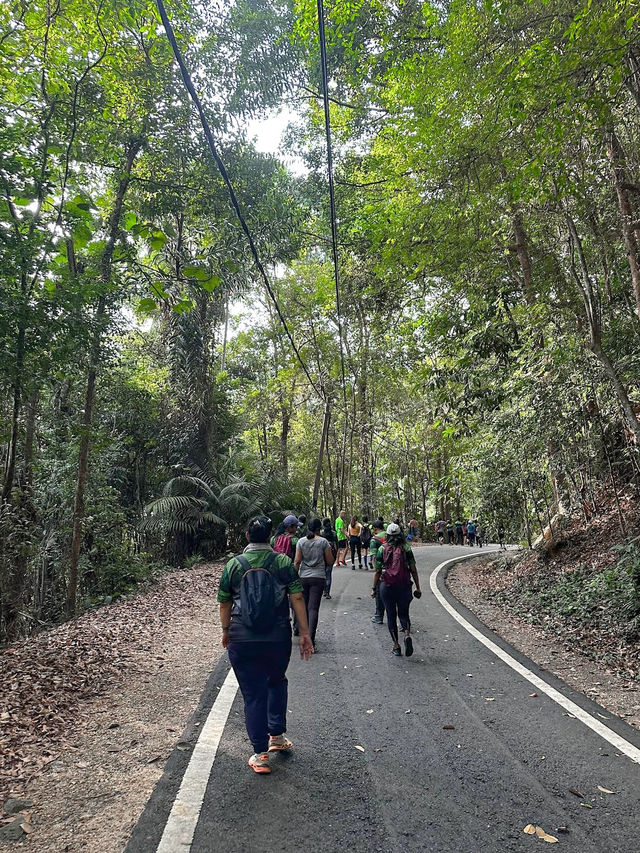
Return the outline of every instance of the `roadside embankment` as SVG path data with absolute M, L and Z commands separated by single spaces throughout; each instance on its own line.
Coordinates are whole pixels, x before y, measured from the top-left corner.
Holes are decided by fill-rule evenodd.
M 208 675 L 221 654 L 219 622 L 215 600 L 221 564 L 208 564 L 163 576 L 132 597 L 98 609 L 54 629 L 0 651 L 0 805 L 15 797 L 27 802 L 16 816 L 5 815 L 0 834 L 11 822 L 22 821 L 26 829 L 21 836 L 14 826 L 17 843 L 33 851 L 112 853 L 121 850 L 194 709 Z

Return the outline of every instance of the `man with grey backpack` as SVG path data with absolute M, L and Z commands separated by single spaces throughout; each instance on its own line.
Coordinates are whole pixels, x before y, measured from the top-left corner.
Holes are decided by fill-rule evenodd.
M 229 659 L 244 698 L 246 728 L 255 752 L 247 762 L 256 773 L 270 774 L 269 753 L 292 749 L 292 742 L 285 736 L 288 690 L 286 674 L 292 648 L 289 600 L 295 613 L 299 633 L 298 640 L 301 658 L 308 661 L 313 651 L 300 579 L 291 559 L 284 554 L 275 553 L 269 543 L 272 521 L 264 515 L 250 520 L 246 533 L 248 544 L 243 553 L 230 559 L 224 568 L 218 591 L 223 647 L 228 650 Z

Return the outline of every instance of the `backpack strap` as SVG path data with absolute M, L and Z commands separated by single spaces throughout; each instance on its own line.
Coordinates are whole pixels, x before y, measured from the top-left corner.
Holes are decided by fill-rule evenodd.
M 245 571 L 250 571 L 252 567 L 247 558 L 242 554 L 237 556 L 234 558 L 238 561 Z M 277 555 L 275 552 L 271 551 L 268 555 L 263 566 L 259 568 L 261 568 L 269 570 L 275 559 Z
M 250 570 L 251 566 L 248 560 L 245 556 L 241 554 L 236 556 L 235 558 L 240 564 L 245 571 L 245 572 Z

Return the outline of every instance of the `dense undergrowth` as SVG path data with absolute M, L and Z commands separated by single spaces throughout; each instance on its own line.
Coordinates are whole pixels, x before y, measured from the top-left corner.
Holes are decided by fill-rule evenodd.
M 640 541 L 635 534 L 640 518 L 636 494 L 629 488 L 622 496 L 626 534 L 621 534 L 614 500 L 606 501 L 601 491 L 600 514 L 588 521 L 583 517 L 571 516 L 551 540 L 537 548 L 516 555 L 508 553 L 495 560 L 482 573 L 482 583 L 486 599 L 535 625 L 541 626 L 594 659 L 599 660 L 627 675 L 640 678 Z

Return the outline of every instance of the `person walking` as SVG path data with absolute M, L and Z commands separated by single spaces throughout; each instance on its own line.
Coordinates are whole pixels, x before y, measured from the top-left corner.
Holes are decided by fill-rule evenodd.
M 443 545 L 447 525 L 444 520 L 440 520 L 435 523 L 435 529 L 438 541 L 440 545 Z
M 302 514 L 298 518 L 298 527 L 297 534 L 298 538 L 302 538 L 306 536 L 307 530 L 307 520 L 306 515 Z
M 375 561 L 379 548 L 383 545 L 386 540 L 386 533 L 384 527 L 384 523 L 382 518 L 378 518 L 372 524 L 373 538 L 371 544 L 372 559 Z M 376 593 L 375 597 L 376 607 L 375 614 L 371 617 L 371 621 L 377 624 L 383 624 L 384 620 L 385 609 L 381 594 L 381 584 L 375 584 Z
M 476 531 L 476 526 L 473 520 L 469 520 L 467 524 L 467 537 L 469 546 L 474 547 L 475 543 Z
M 363 517 L 362 526 L 360 537 L 362 552 L 362 556 L 364 563 L 365 570 L 368 571 L 369 565 L 369 558 L 371 558 L 371 563 L 373 566 L 373 554 L 369 555 L 370 545 L 372 538 L 372 533 L 367 516 Z
M 404 540 L 400 527 L 396 524 L 390 524 L 387 528 L 386 542 L 379 548 L 376 560 L 376 571 L 371 597 L 376 595 L 377 586 L 381 584 L 381 594 L 385 607 L 388 628 L 393 642 L 393 655 L 402 656 L 398 630 L 398 619 L 404 636 L 405 657 L 413 655 L 413 646 L 410 630 L 411 625 L 409 614 L 410 603 L 413 597 L 421 598 L 420 584 L 413 553 L 410 547 Z M 416 591 L 412 594 L 412 580 L 415 584 Z
M 463 523 L 459 520 L 455 522 L 456 544 L 460 545 L 464 545 L 464 540 Z
M 407 540 L 410 542 L 417 540 L 419 533 L 419 522 L 415 519 L 411 519 L 409 522 Z
M 506 549 L 503 543 L 504 543 L 505 534 L 504 530 L 504 526 L 501 522 L 498 527 L 497 533 L 499 542 L 499 546 L 501 550 Z
M 293 560 L 295 556 L 295 550 L 298 538 L 299 519 L 293 515 L 287 515 L 280 526 L 279 526 L 275 536 L 272 537 L 270 543 L 275 552 L 284 554 Z
M 323 523 L 317 518 L 310 522 L 306 536 L 298 541 L 294 564 L 300 575 L 311 640 L 315 651 L 315 639 L 322 596 L 325 589 L 326 577 L 326 565 L 332 566 L 334 557 L 331 548 L 327 540 L 319 534 Z
M 348 528 L 350 552 L 351 556 L 352 570 L 355 570 L 355 554 L 357 550 L 360 571 L 362 567 L 361 537 L 362 525 L 358 520 L 357 516 L 353 515 Z
M 347 515 L 346 510 L 341 510 L 335 521 L 335 527 L 338 544 L 338 551 L 335 566 L 346 565 L 346 557 L 348 546 L 348 542 L 345 524 Z
M 448 519 L 446 527 L 447 535 L 449 545 L 454 545 L 454 526 L 450 519 L 449 521 Z
M 329 518 L 325 518 L 322 523 L 323 527 L 321 534 L 328 542 L 332 552 L 333 558 L 331 565 L 327 564 L 325 567 L 325 577 L 326 581 L 323 596 L 327 599 L 331 599 L 330 591 L 331 589 L 333 564 L 336 558 L 338 549 L 338 541 L 335 531 Z
M 486 534 L 483 526 L 479 526 L 476 533 L 477 541 L 480 548 L 484 547 L 485 538 Z
M 223 646 L 227 651 L 244 700 L 246 729 L 254 751 L 248 760 L 249 766 L 258 774 L 270 774 L 269 753 L 292 750 L 292 743 L 286 736 L 288 685 L 286 674 L 292 648 L 289 600 L 295 612 L 299 628 L 298 643 L 302 660 L 309 660 L 313 652 L 302 591 L 302 584 L 292 561 L 285 555 L 275 553 L 269 544 L 272 522 L 265 516 L 258 516 L 249 522 L 246 532 L 248 544 L 243 553 L 231 558 L 223 570 L 218 591 Z

